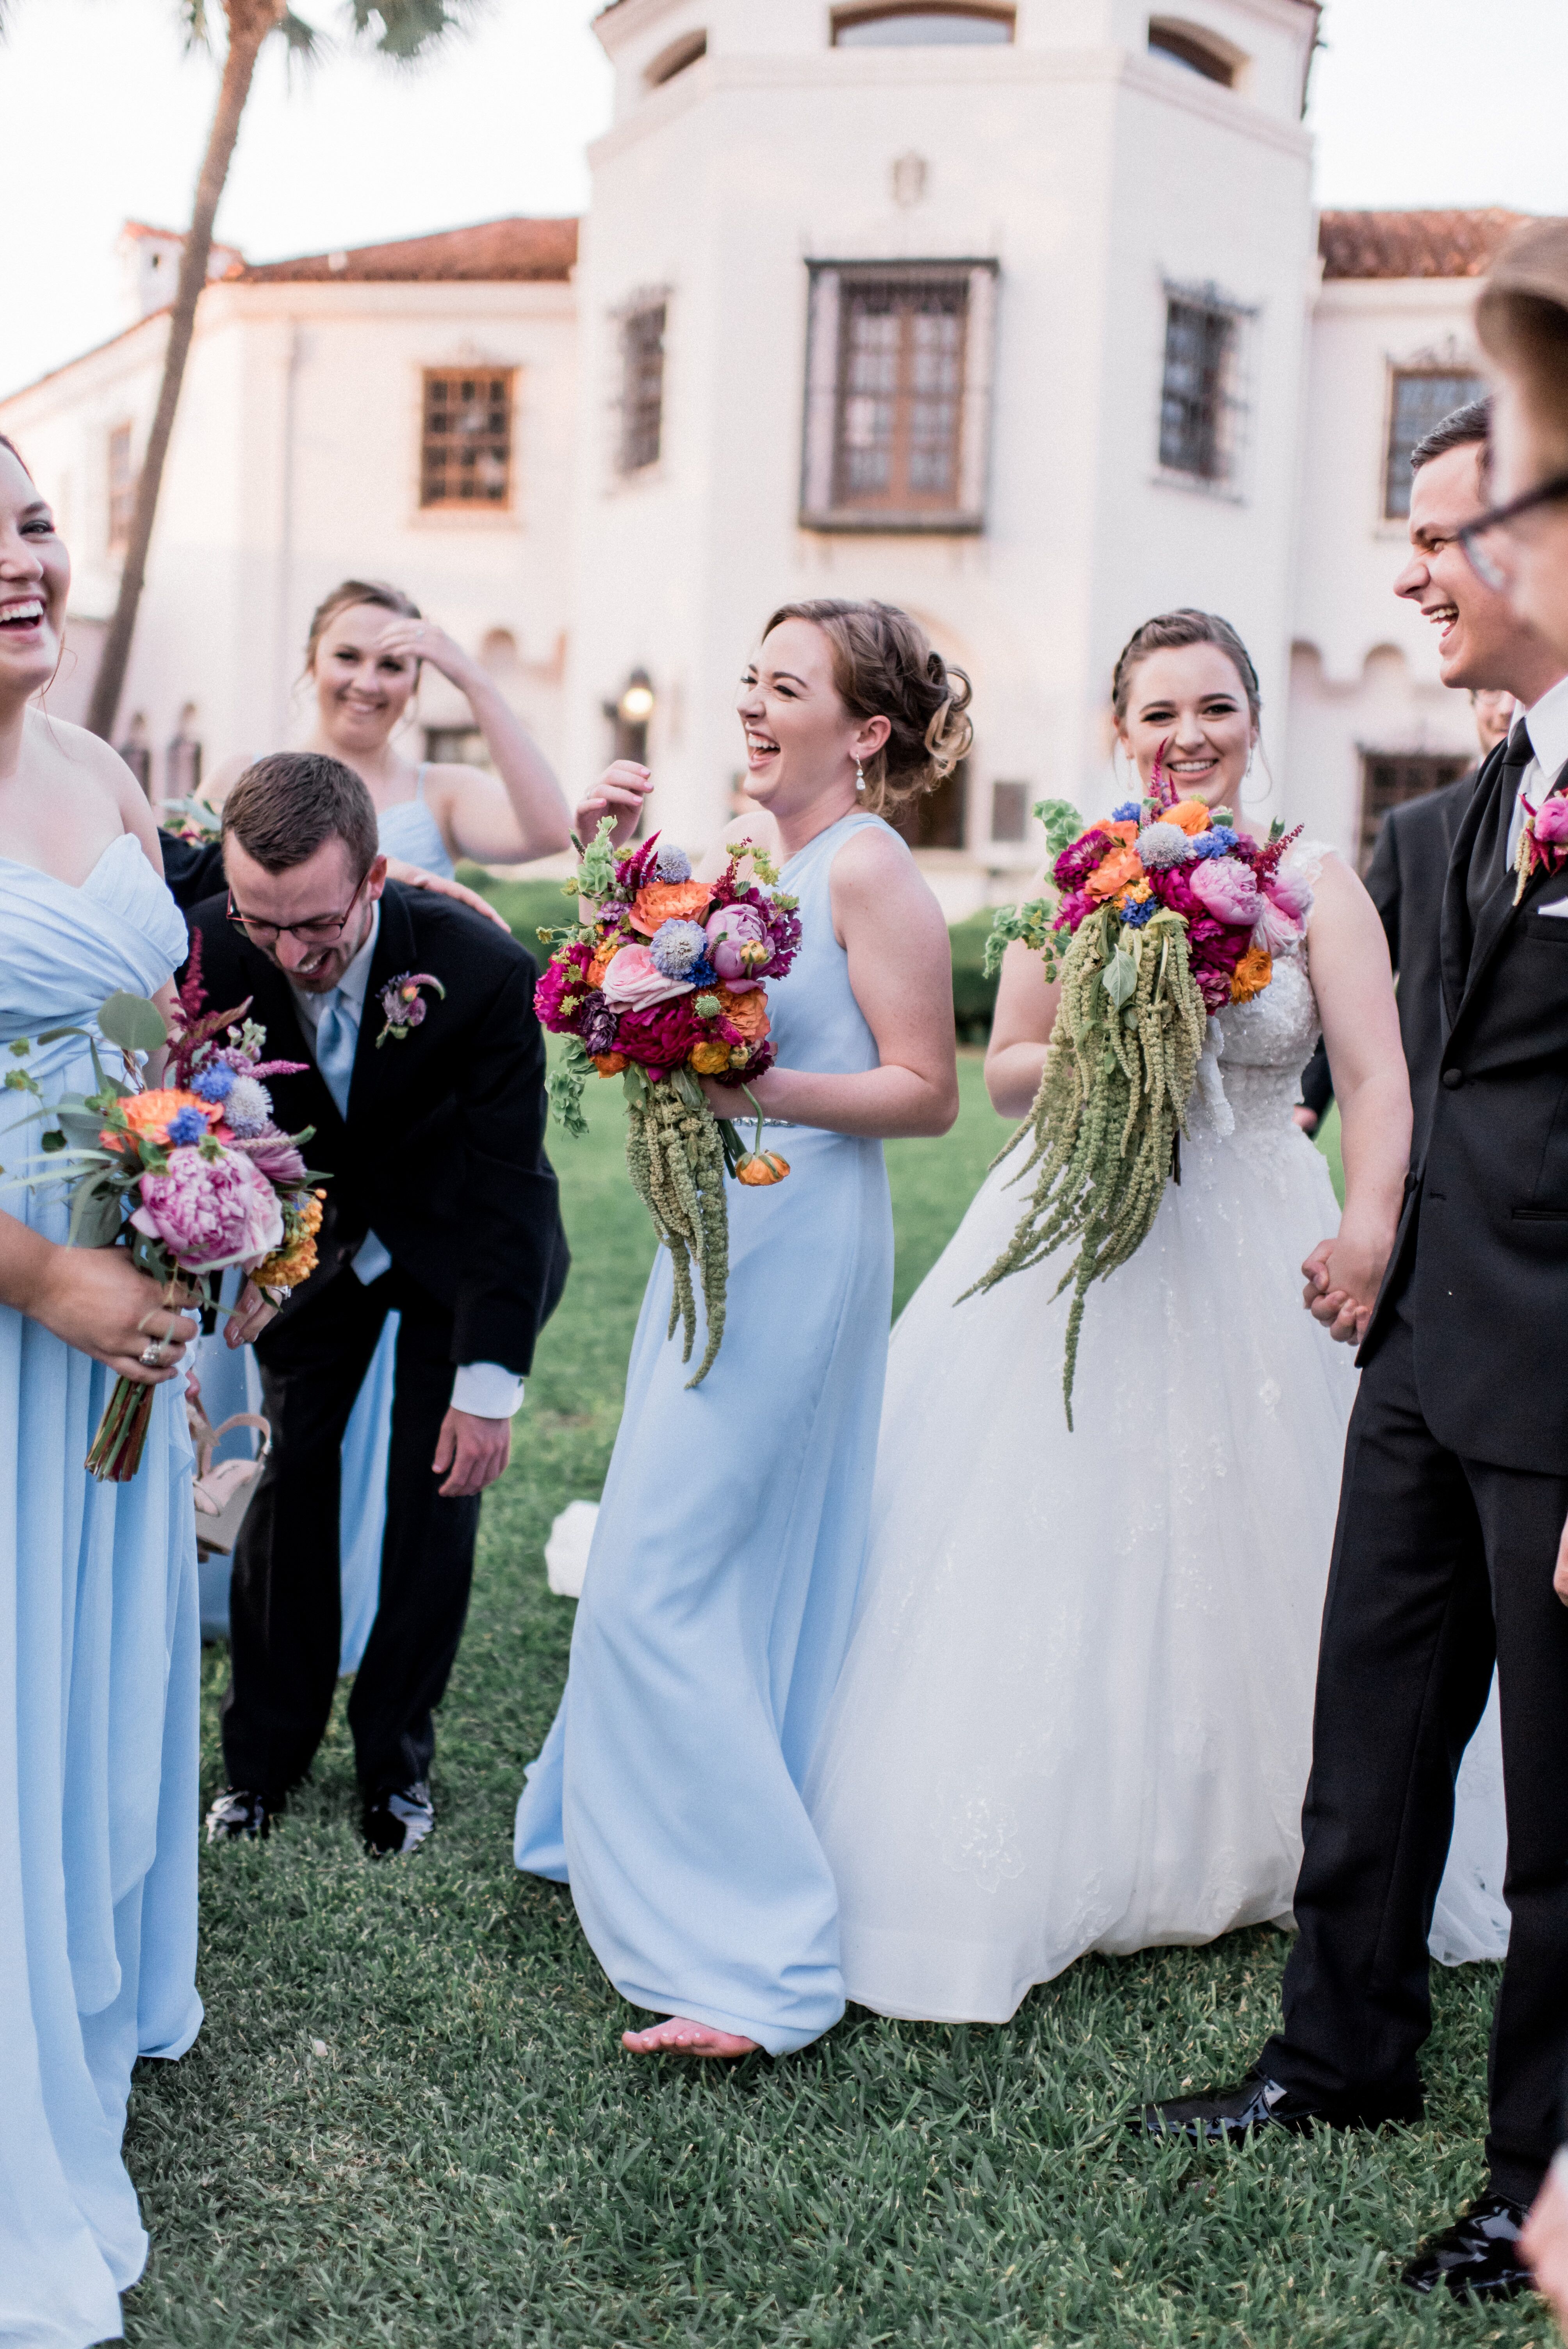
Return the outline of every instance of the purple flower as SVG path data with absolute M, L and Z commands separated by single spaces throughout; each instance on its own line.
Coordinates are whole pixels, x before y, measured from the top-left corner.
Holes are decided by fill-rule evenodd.
M 776 949 L 764 912 L 754 905 L 740 903 L 726 905 L 709 916 L 706 931 L 707 950 L 716 976 L 738 992 L 748 991 L 758 984 L 760 974 L 775 962 Z
M 192 1075 L 190 1089 L 205 1100 L 215 1102 L 226 1102 L 235 1083 L 235 1071 L 222 1061 L 213 1061 Z
M 585 997 L 579 1019 L 577 1032 L 586 1050 L 593 1055 L 603 1055 L 614 1052 L 618 1017 L 601 989 L 594 989 Z
M 668 884 L 680 884 L 692 878 L 692 867 L 688 854 L 676 843 L 660 843 L 654 863 L 654 869 L 659 881 Z
M 245 1154 L 223 1148 L 210 1159 L 194 1147 L 181 1146 L 170 1151 L 166 1174 L 146 1174 L 141 1180 L 141 1204 L 130 1218 L 136 1228 L 163 1242 L 183 1269 L 201 1272 L 253 1262 L 279 1247 L 284 1235 L 282 1210 L 270 1183 Z
M 240 1138 L 260 1134 L 271 1121 L 273 1103 L 267 1088 L 253 1077 L 241 1076 L 232 1081 L 224 1104 L 225 1119 L 232 1132 Z
M 1115 843 L 1111 836 L 1097 827 L 1087 833 L 1062 852 L 1052 869 L 1057 886 L 1066 891 L 1073 891 L 1102 860 Z
M 696 967 L 706 959 L 707 938 L 702 924 L 682 918 L 664 921 L 652 936 L 648 950 L 655 967 L 664 977 L 673 979 L 692 979 Z
M 236 1140 L 230 1147 L 246 1156 L 253 1166 L 273 1185 L 282 1187 L 303 1183 L 307 1173 L 304 1161 L 295 1143 L 286 1135 L 274 1130 L 252 1139 Z
M 204 1139 L 208 1130 L 207 1119 L 199 1110 L 190 1107 L 180 1109 L 169 1122 L 167 1131 L 169 1143 L 176 1145 L 192 1145 Z

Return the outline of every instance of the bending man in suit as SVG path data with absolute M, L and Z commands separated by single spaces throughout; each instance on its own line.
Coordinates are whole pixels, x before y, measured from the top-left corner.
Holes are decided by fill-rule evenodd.
M 269 1080 L 275 1120 L 288 1131 L 314 1127 L 308 1155 L 330 1174 L 317 1268 L 256 1344 L 273 1448 L 236 1545 L 232 1599 L 232 1676 L 222 1721 L 229 1786 L 208 1813 L 209 1841 L 263 1836 L 313 1759 L 331 1710 L 339 1643 L 339 1448 L 349 1413 L 389 1309 L 400 1314 L 379 1607 L 348 1705 L 368 1847 L 382 1855 L 411 1851 L 435 1822 L 428 1784 L 433 1720 L 459 1646 L 468 1599 L 481 1493 L 503 1473 L 537 1334 L 560 1295 L 568 1264 L 554 1175 L 544 1154 L 544 1050 L 532 1007 L 535 965 L 511 938 L 444 898 L 388 885 L 371 799 L 356 775 L 330 757 L 294 752 L 262 760 L 237 782 L 224 805 L 223 854 L 229 893 L 196 909 L 208 1002 L 217 1009 L 251 997 L 272 1057 L 306 1062 L 304 1072 Z M 417 973 L 435 978 L 419 992 L 417 1021 L 390 989 Z
M 1568 678 L 1551 653 L 1487 673 L 1530 701 L 1525 717 L 1484 764 L 1459 827 L 1443 888 L 1439 966 L 1441 1020 L 1421 1143 L 1377 1303 L 1325 1292 L 1309 1259 L 1308 1304 L 1337 1338 L 1363 1338 L 1324 1618 L 1295 1918 L 1300 1931 L 1284 1972 L 1282 2026 L 1239 2085 L 1144 2108 L 1142 2128 L 1221 2143 L 1252 2133 L 1418 2120 L 1424 2106 L 1418 2053 L 1431 2029 L 1427 1940 L 1452 1827 L 1454 1778 L 1497 1670 L 1501 1710 L 1511 1932 L 1491 2033 L 1488 2190 L 1406 2266 L 1409 2287 L 1505 2298 L 1530 2282 L 1518 2237 L 1556 2145 L 1568 2024 L 1568 1611 L 1553 1593 L 1552 1567 L 1568 1506 L 1568 1138 L 1558 1113 L 1568 1070 L 1568 871 L 1534 870 L 1517 900 L 1513 857 L 1526 815 L 1568 775 Z M 1437 456 L 1417 476 L 1412 563 L 1400 583 L 1440 629 L 1441 656 L 1451 667 L 1487 620 L 1454 533 L 1485 503 L 1476 442 Z

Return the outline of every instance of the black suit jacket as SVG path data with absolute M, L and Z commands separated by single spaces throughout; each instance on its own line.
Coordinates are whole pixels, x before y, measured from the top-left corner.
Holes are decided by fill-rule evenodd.
M 1383 823 L 1365 881 L 1383 924 L 1398 984 L 1398 1009 L 1414 1109 L 1412 1164 L 1419 1164 L 1441 1063 L 1444 1030 L 1442 1001 L 1440 938 L 1445 886 L 1455 839 L 1479 781 L 1479 768 L 1441 789 L 1392 809 Z
M 1458 1454 L 1512 1469 L 1568 1475 L 1568 918 L 1543 916 L 1541 906 L 1568 899 L 1568 869 L 1534 875 L 1515 906 L 1515 875 L 1502 864 L 1517 773 L 1503 767 L 1503 745 L 1485 761 L 1456 839 L 1446 884 L 1441 926 L 1442 1050 L 1424 1154 L 1410 1180 L 1394 1252 L 1360 1359 L 1374 1355 L 1397 1295 L 1408 1291 L 1415 1333 L 1416 1373 L 1423 1411 L 1434 1435 Z
M 559 1213 L 556 1178 L 543 1150 L 545 1047 L 531 1003 L 537 969 L 530 955 L 495 926 L 447 898 L 387 885 L 344 1121 L 307 1052 L 284 976 L 227 919 L 223 897 L 208 898 L 191 916 L 202 939 L 202 977 L 210 1008 L 221 1009 L 251 996 L 253 1016 L 267 1028 L 267 1056 L 311 1063 L 302 1074 L 267 1079 L 277 1122 L 290 1131 L 314 1126 L 307 1158 L 329 1175 L 317 1272 L 284 1306 L 285 1315 L 301 1309 L 372 1228 L 400 1269 L 453 1314 L 453 1363 L 494 1361 L 521 1375 L 530 1370 L 538 1332 L 562 1294 L 569 1260 Z M 446 987 L 444 1000 L 427 989 L 427 1019 L 402 1039 L 376 1043 L 385 1023 L 378 993 L 395 976 L 430 972 Z
M 181 910 L 188 913 L 214 893 L 226 891 L 221 842 L 197 843 L 160 829 L 165 882 Z

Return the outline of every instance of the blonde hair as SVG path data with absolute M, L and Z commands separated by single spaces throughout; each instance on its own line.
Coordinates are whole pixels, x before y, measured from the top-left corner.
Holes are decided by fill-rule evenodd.
M 902 610 L 881 603 L 818 599 L 786 604 L 774 611 L 763 628 L 764 638 L 787 619 L 802 619 L 820 627 L 830 642 L 834 687 L 850 715 L 863 719 L 884 715 L 892 727 L 886 745 L 864 764 L 865 790 L 862 804 L 871 812 L 885 815 L 945 780 L 970 751 L 974 731 L 967 714 L 973 688 L 965 672 L 947 665 L 916 622 Z
M 346 609 L 366 605 L 382 608 L 397 616 L 415 619 L 423 617 L 418 606 L 405 592 L 387 583 L 350 579 L 335 587 L 317 605 L 310 623 L 304 658 L 305 674 L 313 672 L 321 637 L 335 618 Z

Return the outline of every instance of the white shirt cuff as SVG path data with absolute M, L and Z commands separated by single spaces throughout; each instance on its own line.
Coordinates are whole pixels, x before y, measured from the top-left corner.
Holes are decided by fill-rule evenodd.
M 367 1234 L 352 1260 L 354 1271 L 362 1284 L 368 1286 L 391 1267 L 393 1261 L 387 1249 L 373 1232 Z
M 452 1407 L 474 1416 L 490 1419 L 512 1418 L 522 1406 L 525 1391 L 524 1379 L 496 1363 L 483 1362 L 459 1367 L 455 1374 L 451 1398 Z

